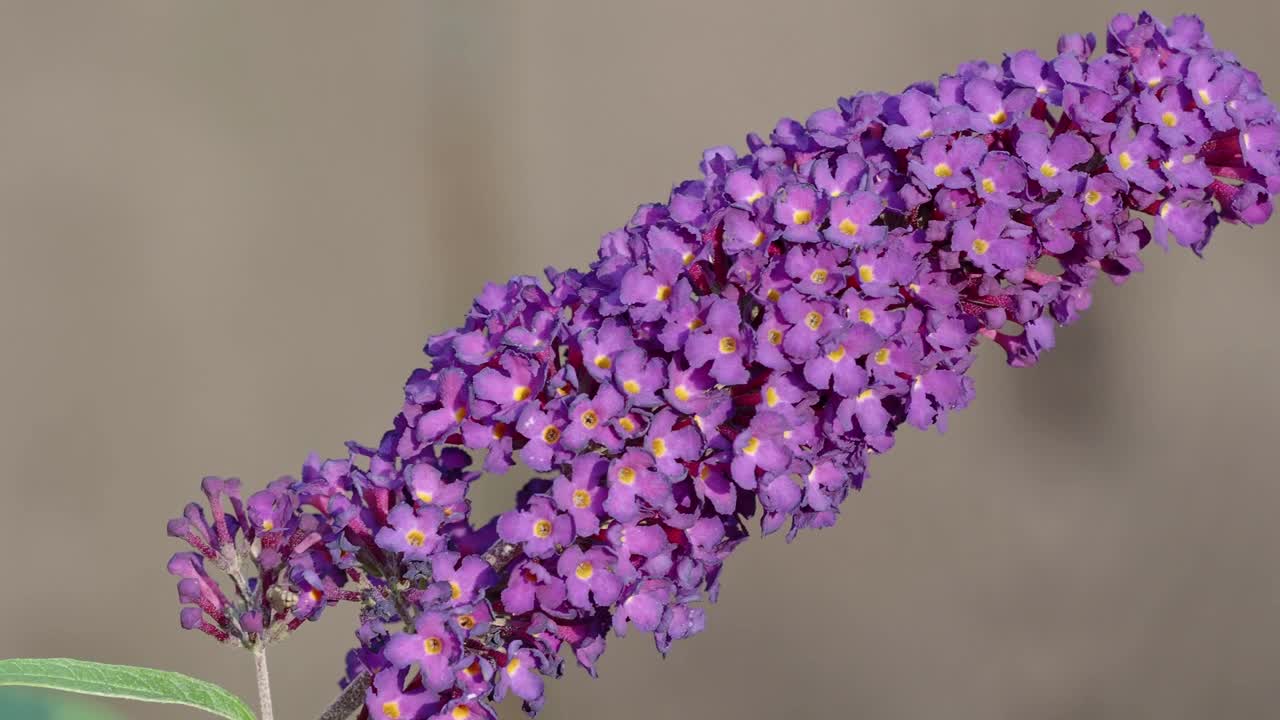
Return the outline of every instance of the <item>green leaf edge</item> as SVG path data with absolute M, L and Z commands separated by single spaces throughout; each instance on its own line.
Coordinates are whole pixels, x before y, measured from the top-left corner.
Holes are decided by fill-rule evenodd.
M 95 696 L 182 705 L 202 710 L 229 720 L 256 720 L 254 714 L 240 698 L 218 685 L 175 672 L 134 666 L 108 664 L 65 658 L 19 658 L 0 660 L 0 686 L 19 686 L 44 688 Z M 132 675 L 135 682 L 131 684 L 109 677 L 109 673 Z M 147 687 L 147 683 L 169 687 L 165 690 L 155 687 Z M 99 676 L 86 678 L 85 674 Z

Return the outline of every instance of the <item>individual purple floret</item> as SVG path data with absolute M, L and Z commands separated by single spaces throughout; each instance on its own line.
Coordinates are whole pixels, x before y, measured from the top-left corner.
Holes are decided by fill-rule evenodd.
M 547 269 L 545 281 L 523 276 L 484 288 L 459 327 L 428 339 L 426 366 L 410 374 L 401 411 L 376 444 L 349 443 L 345 459 L 309 458 L 298 481 L 278 480 L 243 502 L 237 481 L 205 480 L 210 512 L 191 504 L 167 529 L 193 549 L 173 556 L 184 626 L 245 647 L 278 639 L 340 600 L 359 602 L 358 646 L 349 652 L 343 685 L 365 692 L 364 717 L 397 720 L 492 718 L 492 703 L 513 693 L 532 715 L 544 705 L 544 678 L 560 675 L 563 650 L 594 676 L 609 632 L 648 631 L 660 653 L 704 628 L 727 558 L 758 520 L 761 534 L 830 527 L 847 495 L 864 485 L 870 456 L 891 450 L 901 426 L 945 429 L 949 414 L 972 401 L 975 351 L 987 339 L 1015 366 L 1031 365 L 1091 303 L 1093 283 L 1104 276 L 1119 284 L 1142 268 L 1141 249 L 1172 242 L 1202 254 L 1219 223 L 1264 224 L 1280 189 L 1280 118 L 1255 74 L 1212 45 L 1199 19 L 1184 15 L 1167 26 L 1145 14 L 1112 19 L 1100 54 L 1094 35 L 1065 35 L 1051 58 L 1024 49 L 996 64 L 978 61 L 897 94 L 861 93 L 747 140 L 744 154 L 723 145 L 704 152 L 700 178 L 676 184 L 666 202 L 641 205 L 624 226 L 606 233 L 588 271 Z M 508 483 L 516 503 L 496 518 L 472 518 L 468 491 L 484 472 L 504 473 L 520 460 L 535 476 Z M 233 577 L 235 592 L 224 592 L 205 572 L 209 563 Z

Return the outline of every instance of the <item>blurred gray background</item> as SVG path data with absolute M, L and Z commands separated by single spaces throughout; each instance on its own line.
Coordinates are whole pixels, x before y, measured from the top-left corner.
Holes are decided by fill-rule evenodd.
M 251 660 L 180 628 L 164 522 L 197 494 L 202 474 L 240 475 L 253 487 L 297 469 L 309 450 L 337 455 L 348 437 L 375 441 L 399 407 L 401 388 L 428 334 L 455 325 L 483 281 L 590 262 L 600 234 L 624 222 L 638 203 L 665 199 L 672 183 L 694 175 L 701 150 L 810 112 L 858 89 L 896 90 L 971 59 L 1029 47 L 1050 53 L 1059 31 L 1102 31 L 1115 8 L 1107 2 L 598 2 L 5 2 L 0 10 L 0 656 L 72 656 L 177 669 L 252 695 Z M 978 399 L 942 436 L 906 432 L 832 531 L 746 544 L 731 562 L 707 631 L 661 660 L 644 634 L 612 642 L 596 682 L 575 668 L 549 687 L 548 718 L 1245 718 L 1275 717 L 1280 706 L 1280 585 L 1277 463 L 1280 229 L 1222 228 L 1203 262 L 1186 252 L 1150 253 L 1148 271 L 1123 288 L 1101 287 L 1094 309 L 1036 369 L 1010 370 L 989 346 L 977 371 Z M 351 633 L 350 615 L 333 611 L 273 653 L 278 717 L 314 718 L 330 698 Z M 1151 3 L 1160 16 L 1199 9 L 1215 39 L 1280 88 L 1280 4 Z M 515 480 L 490 479 L 481 502 L 494 509 L 509 501 Z M 192 711 L 116 705 L 138 720 L 198 716 Z

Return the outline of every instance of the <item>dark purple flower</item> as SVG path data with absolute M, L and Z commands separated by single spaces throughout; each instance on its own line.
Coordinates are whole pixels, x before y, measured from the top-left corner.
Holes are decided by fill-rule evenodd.
M 1030 247 L 1026 238 L 1029 231 L 1025 226 L 1011 222 L 1008 211 L 996 205 L 985 205 L 978 212 L 973 221 L 957 223 L 951 243 L 951 249 L 961 253 L 968 261 L 988 274 L 994 274 L 998 272 L 1025 268 L 1030 260 Z
M 886 236 L 886 227 L 872 224 L 880 217 L 886 202 L 878 195 L 872 192 L 860 191 L 838 197 L 832 201 L 829 218 L 829 225 L 823 232 L 823 237 L 832 244 L 850 248 L 867 248 L 879 246 Z
M 570 476 L 560 476 L 553 482 L 553 496 L 559 508 L 572 518 L 577 537 L 584 537 L 596 534 L 600 530 L 601 515 L 605 505 L 604 500 L 608 492 L 604 482 L 609 469 L 609 461 L 597 455 L 586 455 L 574 459 Z
M 521 544 L 526 555 L 536 558 L 550 557 L 555 551 L 557 546 L 564 546 L 571 541 L 573 534 L 571 518 L 567 515 L 558 513 L 549 499 L 544 497 L 533 497 L 526 510 L 512 510 L 500 516 L 498 523 L 498 530 L 500 537 L 508 542 Z
M 416 665 L 427 688 L 436 693 L 453 685 L 453 665 L 461 657 L 461 641 L 448 621 L 448 615 L 437 612 L 427 612 L 419 616 L 414 626 L 415 632 L 394 634 L 387 643 L 384 653 L 388 661 L 400 669 Z
M 706 324 L 690 337 L 685 354 L 692 366 L 701 367 L 710 364 L 709 373 L 719 382 L 725 384 L 739 384 L 747 381 L 748 375 L 744 361 L 750 345 L 742 325 L 740 312 L 734 302 L 727 300 L 717 300 L 708 308 Z
M 1033 178 L 1043 187 L 1050 190 L 1075 193 L 1083 182 L 1083 174 L 1072 169 L 1093 157 L 1095 151 L 1092 145 L 1080 135 L 1068 132 L 1051 140 L 1048 136 L 1037 133 L 1022 134 L 1018 141 L 1017 150 L 1019 157 L 1031 170 Z
M 922 147 L 919 160 L 911 161 L 911 169 L 914 177 L 928 189 L 932 190 L 940 186 L 958 189 L 973 185 L 971 171 L 985 154 L 986 148 L 982 141 L 973 137 L 962 137 L 952 140 L 945 137 L 933 137 L 926 141 Z
M 407 560 L 425 560 L 441 547 L 440 527 L 444 519 L 443 512 L 436 506 L 415 507 L 408 504 L 399 504 L 391 510 L 387 517 L 388 525 L 377 532 L 376 539 L 377 545 L 386 550 L 402 554 Z
M 589 609 L 595 606 L 609 606 L 615 602 L 621 590 L 621 584 L 612 570 L 613 559 L 607 551 L 600 548 L 584 551 L 575 546 L 567 548 L 557 561 L 557 572 L 565 582 L 569 601 L 575 607 Z
M 387 668 L 375 674 L 374 679 L 365 696 L 365 704 L 370 716 L 376 720 L 410 720 L 430 714 L 438 707 L 436 693 L 425 691 L 406 692 L 403 688 L 404 674 L 402 670 Z

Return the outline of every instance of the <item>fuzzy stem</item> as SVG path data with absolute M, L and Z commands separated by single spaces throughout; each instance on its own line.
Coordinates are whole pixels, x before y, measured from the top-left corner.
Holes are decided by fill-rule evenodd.
M 273 720 L 273 716 L 268 669 L 265 644 L 260 641 L 253 646 L 260 714 L 260 720 Z
M 363 672 L 351 681 L 320 717 L 319 720 L 344 720 L 364 704 L 365 692 L 371 683 L 371 675 L 367 672 Z

